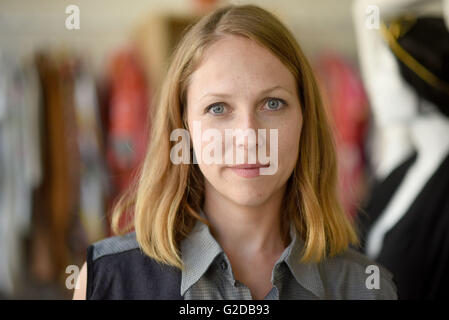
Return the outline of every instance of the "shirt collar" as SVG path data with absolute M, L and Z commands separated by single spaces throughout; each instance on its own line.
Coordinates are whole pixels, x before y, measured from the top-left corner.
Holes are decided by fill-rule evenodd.
M 201 278 L 210 266 L 217 256 L 224 252 L 219 244 L 211 234 L 208 226 L 198 220 L 191 232 L 181 243 L 181 253 L 184 265 L 182 272 L 181 293 L 182 297 L 186 291 Z M 275 271 L 282 262 L 285 262 L 296 280 L 301 286 L 310 291 L 319 298 L 324 298 L 324 289 L 321 277 L 316 263 L 301 263 L 300 261 L 304 244 L 303 240 L 298 236 L 294 224 L 290 224 L 290 230 L 291 242 L 281 255 L 275 264 L 271 280 L 273 281 Z M 201 210 L 200 215 L 206 217 Z
M 304 242 L 297 234 L 293 222 L 290 227 L 290 231 L 293 239 L 291 245 L 285 250 L 289 252 L 283 252 L 286 254 L 285 261 L 297 282 L 306 289 L 312 292 L 316 296 L 321 299 L 325 299 L 325 292 L 322 279 L 318 267 L 317 263 L 306 263 L 300 262 L 303 252 L 304 246 Z
M 197 221 L 194 227 L 188 236 L 181 243 L 181 253 L 184 266 L 182 272 L 181 293 L 182 297 L 186 291 L 203 276 L 215 258 L 223 251 L 221 247 L 211 234 L 208 226 L 198 220 Z M 200 211 L 200 215 L 204 217 L 204 213 Z

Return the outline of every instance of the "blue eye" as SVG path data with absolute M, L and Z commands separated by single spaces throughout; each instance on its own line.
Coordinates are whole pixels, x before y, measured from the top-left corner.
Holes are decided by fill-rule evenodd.
M 225 109 L 223 105 L 221 104 L 215 104 L 213 105 L 212 105 L 207 108 L 207 112 L 210 112 L 215 115 L 219 115 L 224 113 Z
M 268 98 L 267 101 L 266 105 L 269 110 L 277 110 L 283 107 L 286 103 L 284 100 L 276 98 Z

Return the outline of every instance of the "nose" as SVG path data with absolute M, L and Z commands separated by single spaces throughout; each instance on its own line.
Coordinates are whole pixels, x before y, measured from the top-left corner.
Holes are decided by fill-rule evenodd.
M 233 128 L 238 130 L 235 131 L 236 143 L 236 147 L 244 150 L 247 152 L 255 151 L 258 146 L 258 129 L 261 129 L 261 124 L 258 118 L 255 110 L 249 108 L 241 112 L 240 113 L 237 118 L 237 122 Z
M 259 125 L 258 120 L 256 115 L 256 111 L 252 110 L 245 109 L 245 110 L 239 113 L 238 118 L 238 122 L 236 127 L 239 129 L 244 129 L 242 130 L 248 129 L 252 129 L 256 131 L 259 127 Z

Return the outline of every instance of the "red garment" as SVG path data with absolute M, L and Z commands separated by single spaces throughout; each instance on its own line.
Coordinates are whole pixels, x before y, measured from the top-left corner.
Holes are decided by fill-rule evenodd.
M 363 86 L 362 82 L 355 70 L 343 59 L 336 54 L 328 53 L 320 56 L 315 65 L 315 69 L 322 93 L 325 105 L 329 108 L 335 131 L 339 170 L 340 194 L 344 207 L 350 216 L 354 216 L 356 212 L 356 206 L 359 204 L 362 197 L 364 178 L 364 170 L 366 162 L 364 147 L 365 136 L 369 122 L 369 112 L 368 101 Z
M 112 186 L 112 192 L 108 207 L 111 208 L 114 201 L 129 187 L 135 171 L 142 161 L 144 157 L 147 145 L 148 137 L 148 130 L 149 126 L 147 120 L 149 102 L 147 82 L 143 69 L 135 53 L 132 49 L 125 49 L 113 55 L 108 66 L 109 93 L 110 93 L 107 113 L 109 115 L 107 119 L 108 123 L 104 126 L 107 130 L 107 160 L 110 170 L 110 175 Z

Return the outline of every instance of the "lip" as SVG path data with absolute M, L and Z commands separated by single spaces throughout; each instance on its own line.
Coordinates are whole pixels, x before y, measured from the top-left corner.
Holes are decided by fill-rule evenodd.
M 267 167 L 269 167 L 269 164 L 264 165 L 258 164 L 238 164 L 240 165 L 229 166 L 228 168 L 230 169 L 236 174 L 241 177 L 246 178 L 254 178 L 260 176 L 260 168 Z
M 257 164 L 241 164 L 237 165 L 229 166 L 229 168 L 236 169 L 253 169 L 265 167 L 269 167 L 269 164 L 264 165 L 255 163 Z

